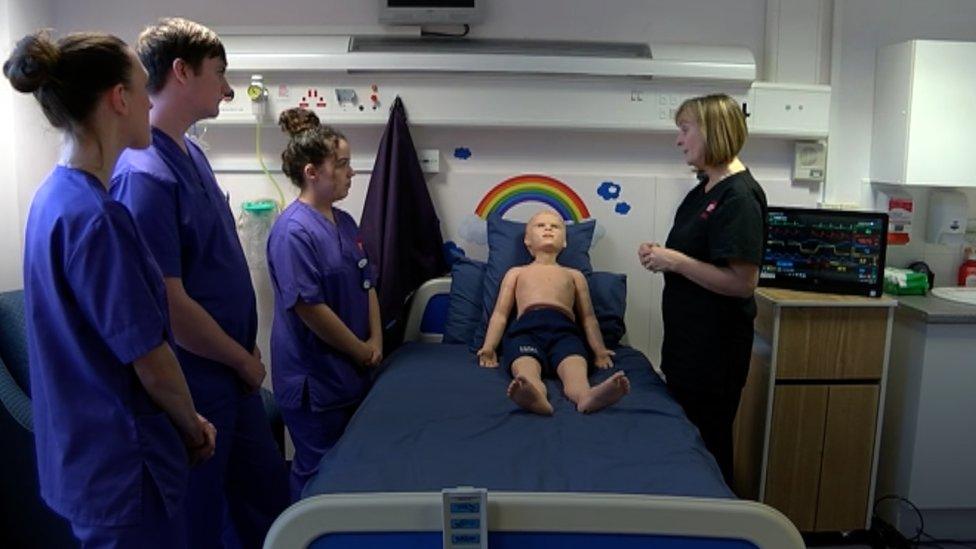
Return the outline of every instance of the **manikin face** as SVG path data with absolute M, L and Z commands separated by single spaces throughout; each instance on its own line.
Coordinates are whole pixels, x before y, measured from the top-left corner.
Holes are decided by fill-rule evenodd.
M 684 113 L 679 116 L 677 121 L 678 133 L 675 144 L 682 151 L 685 162 L 699 170 L 704 169 L 705 165 L 705 138 L 698 123 L 689 113 Z
M 334 156 L 326 159 L 321 165 L 316 167 L 318 181 L 313 181 L 317 192 L 328 198 L 331 203 L 344 199 L 348 194 L 351 187 L 351 179 L 356 174 L 350 164 L 351 158 L 351 152 L 347 140 L 339 140 L 336 147 Z
M 219 114 L 219 106 L 224 97 L 230 93 L 231 89 L 225 77 L 226 65 L 225 61 L 219 57 L 209 57 L 202 60 L 198 71 L 193 71 L 192 67 L 187 67 L 187 94 L 198 112 L 199 119 L 212 118 Z
M 533 256 L 539 251 L 559 252 L 566 247 L 566 236 L 565 225 L 561 216 L 553 212 L 543 211 L 534 215 L 526 225 L 525 245 Z

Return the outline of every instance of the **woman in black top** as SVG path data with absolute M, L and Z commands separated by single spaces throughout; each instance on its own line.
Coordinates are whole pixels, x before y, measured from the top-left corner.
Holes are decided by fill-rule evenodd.
M 757 284 L 766 230 L 766 198 L 762 189 L 737 156 L 748 134 L 744 115 L 736 101 L 724 94 L 687 99 L 678 109 L 675 120 L 679 130 L 676 145 L 682 150 L 686 162 L 695 168 L 700 182 L 679 205 L 673 226 L 664 246 L 654 243 L 642 243 L 638 252 L 642 265 L 650 271 L 664 273 L 662 367 L 670 391 L 700 431 L 707 448 L 714 455 L 728 484 L 732 485 L 732 427 L 749 366 L 756 309 L 753 294 Z

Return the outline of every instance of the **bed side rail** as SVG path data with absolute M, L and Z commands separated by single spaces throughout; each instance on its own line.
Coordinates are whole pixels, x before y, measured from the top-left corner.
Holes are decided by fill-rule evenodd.
M 439 277 L 427 281 L 414 292 L 408 314 L 404 335 L 404 341 L 441 342 L 443 335 L 443 319 L 437 318 L 440 314 L 444 314 L 446 319 L 446 301 L 450 295 L 451 283 L 451 277 Z

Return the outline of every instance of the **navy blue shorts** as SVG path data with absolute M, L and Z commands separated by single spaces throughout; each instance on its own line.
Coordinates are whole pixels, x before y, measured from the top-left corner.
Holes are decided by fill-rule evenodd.
M 587 349 L 580 330 L 576 323 L 558 310 L 549 307 L 527 311 L 514 322 L 504 339 L 502 352 L 506 366 L 511 374 L 511 365 L 517 359 L 524 356 L 531 356 L 540 362 L 543 376 L 555 377 L 558 365 L 566 358 L 573 355 L 579 355 L 589 362 Z

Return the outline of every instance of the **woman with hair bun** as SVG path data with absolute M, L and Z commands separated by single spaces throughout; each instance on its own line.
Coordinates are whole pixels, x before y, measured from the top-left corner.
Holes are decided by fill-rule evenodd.
M 282 212 L 270 232 L 267 256 L 276 301 L 271 340 L 272 376 L 275 397 L 295 447 L 290 481 L 293 499 L 298 499 L 307 481 L 316 473 L 322 456 L 334 445 L 369 388 L 368 370 L 382 360 L 382 337 L 377 294 L 373 287 L 376 278 L 364 251 L 358 228 L 351 215 L 333 205 L 347 196 L 355 172 L 350 165 L 350 146 L 344 135 L 321 123 L 313 111 L 291 108 L 280 115 L 279 125 L 291 137 L 282 155 L 282 170 L 300 190 L 299 197 Z
M 121 39 L 105 34 L 75 33 L 54 42 L 44 31 L 21 38 L 2 69 L 17 91 L 34 94 L 50 124 L 64 132 L 65 140 L 61 163 L 47 176 L 34 197 L 26 224 L 24 264 L 25 300 L 34 428 L 41 495 L 50 507 L 68 520 L 83 547 L 185 547 L 183 502 L 189 465 L 209 458 L 214 452 L 216 432 L 210 423 L 197 414 L 181 370 L 170 346 L 172 340 L 164 283 L 126 207 L 112 199 L 106 190 L 117 159 L 125 147 L 144 148 L 150 143 L 147 74 L 132 50 Z

